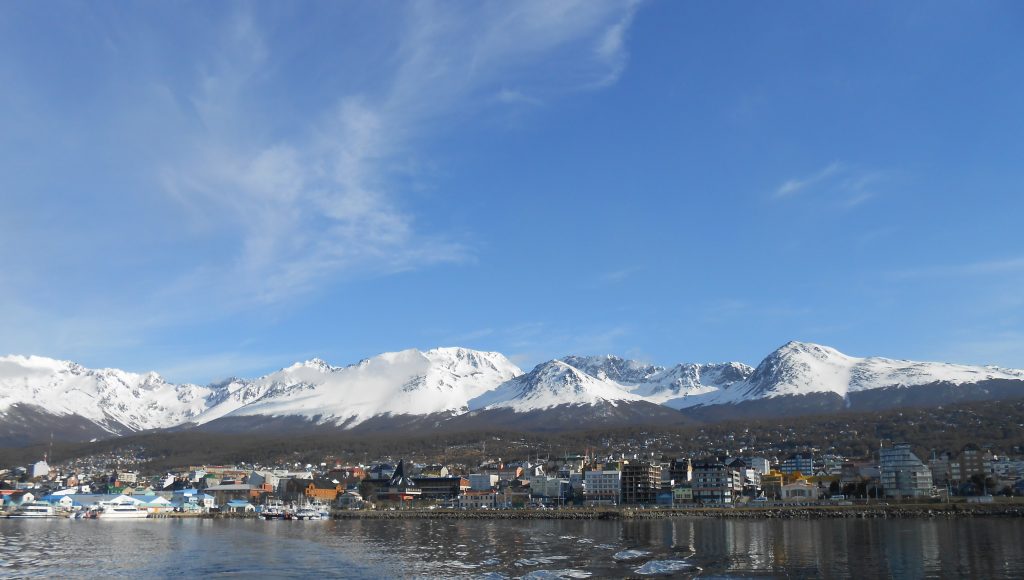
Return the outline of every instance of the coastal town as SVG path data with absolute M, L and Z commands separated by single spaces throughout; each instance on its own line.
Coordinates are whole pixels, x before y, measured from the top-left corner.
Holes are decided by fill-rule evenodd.
M 848 506 L 911 503 L 926 504 L 987 504 L 1010 501 L 1024 494 L 1024 458 L 998 455 L 971 443 L 958 450 L 920 457 L 909 444 L 890 444 L 869 458 L 852 459 L 830 454 L 795 453 L 785 457 L 685 457 L 603 456 L 591 449 L 557 458 L 511 459 L 487 458 L 475 465 L 414 462 L 388 456 L 363 464 L 352 464 L 330 457 L 319 463 L 264 465 L 249 464 L 188 466 L 171 472 L 151 473 L 145 470 L 146 462 L 130 452 L 65 461 L 51 465 L 44 459 L 32 464 L 0 470 L 0 494 L 4 515 L 12 517 L 128 518 L 190 517 L 258 517 L 268 519 L 322 519 L 403 510 L 434 510 L 496 514 L 498 510 L 528 510 L 539 513 L 585 508 L 647 510 L 798 506 Z

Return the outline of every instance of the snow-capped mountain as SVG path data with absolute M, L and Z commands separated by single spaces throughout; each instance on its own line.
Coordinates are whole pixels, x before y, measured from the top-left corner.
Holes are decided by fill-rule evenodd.
M 508 381 L 497 388 L 470 401 L 469 406 L 472 410 L 483 409 L 508 408 L 518 412 L 524 412 L 547 409 L 562 405 L 594 405 L 607 403 L 615 405 L 622 401 L 642 401 L 642 397 L 627 391 L 621 384 L 606 378 L 593 376 L 578 369 L 563 361 L 554 360 L 539 365 L 529 373 Z
M 612 355 L 583 357 L 570 355 L 561 360 L 595 377 L 615 381 L 631 392 L 643 397 L 648 401 L 660 404 L 672 399 L 718 391 L 747 378 L 753 373 L 754 369 L 742 363 L 679 364 L 668 368 L 625 359 Z
M 138 374 L 115 369 L 87 369 L 75 363 L 36 356 L 0 356 L 0 421 L 16 407 L 35 407 L 46 414 L 60 416 L 78 416 L 92 422 L 106 432 L 115 433 L 169 427 L 193 420 L 205 411 L 213 392 L 212 388 L 186 384 L 174 386 L 155 373 Z
M 253 430 L 296 421 L 305 425 L 371 429 L 452 427 L 453 422 L 480 428 L 573 428 L 580 425 L 653 423 L 670 424 L 681 418 L 707 421 L 753 415 L 818 413 L 848 409 L 878 409 L 1024 396 L 1024 370 L 848 356 L 830 347 L 791 341 L 765 358 L 755 369 L 741 363 L 685 364 L 663 367 L 612 356 L 571 356 L 543 363 L 526 374 L 500 353 L 451 348 L 384 353 L 349 366 L 335 367 L 318 358 L 298 363 L 256 379 L 233 379 L 205 386 L 170 384 L 155 373 L 134 373 L 113 369 L 89 370 L 75 363 L 34 356 L 0 356 L 0 443 L 42 441 L 52 433 L 74 440 L 153 429 L 195 426 Z
M 793 341 L 784 345 L 765 358 L 747 378 L 720 389 L 700 395 L 671 400 L 665 403 L 675 408 L 729 404 L 788 396 L 816 394 L 834 394 L 847 400 L 853 393 L 890 388 L 910 387 L 936 384 L 963 385 L 992 380 L 1024 381 L 1024 371 L 988 366 L 968 366 L 945 363 L 921 362 L 874 357 L 860 358 L 846 355 L 830 347 Z
M 232 380 L 224 386 L 224 393 L 195 422 L 205 423 L 224 417 L 255 416 L 298 416 L 324 423 L 354 426 L 370 418 L 382 415 L 418 415 L 465 412 L 468 401 L 521 374 L 521 370 L 500 353 L 475 351 L 461 348 L 438 348 L 423 352 L 414 349 L 378 355 L 347 367 L 333 367 L 318 359 L 299 363 L 252 381 Z

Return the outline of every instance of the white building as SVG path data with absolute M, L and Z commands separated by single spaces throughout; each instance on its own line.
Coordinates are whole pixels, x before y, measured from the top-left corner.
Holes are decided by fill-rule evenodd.
M 48 475 L 50 471 L 50 468 L 45 460 L 34 463 L 30 471 L 31 478 L 44 477 Z
M 621 477 L 621 472 L 617 470 L 605 470 L 603 471 L 587 471 L 584 475 L 584 496 L 587 503 L 593 505 L 614 505 L 620 503 Z
M 886 496 L 899 498 L 906 497 L 929 497 L 933 490 L 932 471 L 912 451 L 909 444 L 900 444 L 889 448 L 881 449 L 879 453 L 881 476 L 881 484 L 885 492 Z
M 756 470 L 761 475 L 767 475 L 770 471 L 770 462 L 768 459 L 761 457 L 756 457 L 745 460 L 751 468 Z

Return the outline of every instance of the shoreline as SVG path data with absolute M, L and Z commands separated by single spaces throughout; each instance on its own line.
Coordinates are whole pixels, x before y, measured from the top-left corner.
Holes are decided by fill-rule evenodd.
M 831 519 L 842 518 L 865 519 L 883 519 L 985 517 L 1024 517 L 1024 504 L 994 505 L 988 504 L 909 504 L 877 506 L 800 506 L 717 508 L 609 509 L 575 508 L 548 510 L 513 509 L 503 510 L 406 509 L 402 510 L 349 510 L 332 512 L 332 519 L 491 519 L 514 520 L 539 519 L 564 520 L 630 520 L 679 518 L 774 519 Z

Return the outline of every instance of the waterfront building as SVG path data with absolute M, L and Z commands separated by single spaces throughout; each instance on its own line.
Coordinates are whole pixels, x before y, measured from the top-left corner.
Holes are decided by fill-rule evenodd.
M 790 483 L 786 484 L 781 487 L 781 499 L 792 501 L 794 500 L 803 501 L 817 500 L 820 496 L 820 490 L 818 486 L 805 479 L 798 479 Z
M 248 501 L 259 496 L 262 490 L 247 484 L 223 484 L 205 488 L 205 493 L 214 496 L 216 505 L 223 505 L 233 500 L 241 500 Z
M 256 507 L 244 500 L 238 499 L 236 500 L 232 500 L 221 506 L 221 512 L 242 514 L 254 512 Z
M 932 471 L 912 452 L 910 445 L 906 444 L 899 444 L 892 447 L 880 449 L 881 484 L 887 497 L 901 498 L 906 497 L 928 497 L 933 493 Z
M 670 461 L 662 473 L 662 488 L 669 491 L 672 487 L 692 481 L 692 461 L 688 458 L 678 458 Z
M 617 505 L 620 501 L 621 483 L 622 473 L 617 470 L 591 470 L 584 473 L 584 493 L 585 501 L 590 505 Z
M 745 459 L 731 459 L 726 462 L 727 467 L 739 472 L 742 478 L 743 489 L 742 493 L 748 497 L 758 497 L 761 493 L 761 481 L 762 477 L 761 473 L 749 465 Z
M 631 462 L 625 461 L 622 466 L 621 475 L 621 503 L 626 504 L 655 504 L 661 484 L 661 466 L 647 461 L 637 461 Z
M 462 509 L 493 509 L 499 507 L 498 495 L 496 491 L 492 490 L 469 490 L 460 495 L 458 499 L 458 506 Z
M 396 501 L 410 501 L 420 497 L 422 493 L 420 489 L 412 479 L 405 474 L 404 460 L 400 460 L 394 471 L 392 476 L 389 480 L 386 488 L 378 490 L 377 497 L 381 499 Z M 339 485 L 339 492 L 342 491 Z M 330 501 L 334 501 L 334 496 Z
M 770 471 L 769 473 L 761 476 L 761 483 L 763 495 L 768 498 L 775 499 L 781 499 L 782 495 L 782 487 L 784 483 L 785 476 L 780 471 Z
M 457 498 L 462 492 L 470 489 L 470 484 L 468 479 L 456 476 L 450 477 L 418 477 L 412 478 L 412 482 L 420 491 L 420 498 L 426 500 L 452 500 Z
M 677 485 L 672 489 L 673 499 L 673 505 L 690 504 L 694 502 L 692 482 L 688 482 L 686 483 Z
M 535 498 L 541 498 L 563 502 L 569 497 L 572 488 L 569 480 L 564 478 L 556 477 L 548 477 L 536 477 L 532 479 L 530 484 L 531 496 Z
M 713 503 L 732 504 L 743 492 L 743 477 L 740 471 L 731 467 L 720 461 L 712 460 L 696 462 L 693 468 L 692 493 L 695 501 L 701 503 Z

